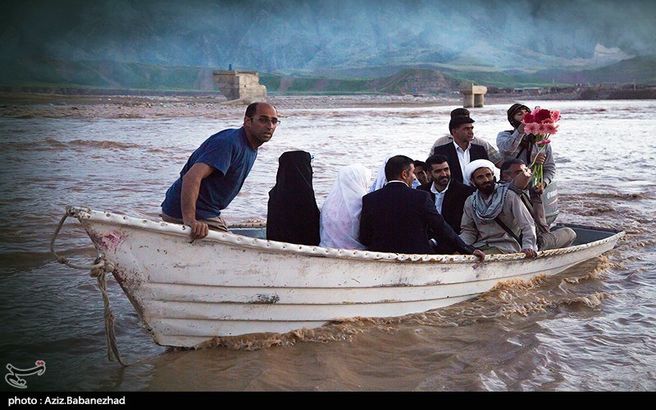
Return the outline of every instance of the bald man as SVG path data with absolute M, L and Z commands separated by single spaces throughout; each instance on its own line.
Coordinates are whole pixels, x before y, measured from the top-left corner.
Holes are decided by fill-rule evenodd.
M 207 237 L 208 229 L 227 231 L 227 226 L 220 214 L 238 194 L 255 161 L 259 147 L 270 140 L 279 123 L 277 110 L 274 106 L 263 102 L 254 102 L 247 107 L 241 128 L 224 130 L 211 136 L 194 151 L 180 173 L 180 176 L 167 191 L 162 206 L 162 219 L 168 222 L 184 224 L 190 226 L 192 239 Z

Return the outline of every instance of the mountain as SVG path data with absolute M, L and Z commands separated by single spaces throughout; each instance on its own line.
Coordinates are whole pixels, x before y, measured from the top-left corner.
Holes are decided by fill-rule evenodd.
M 641 56 L 628 59 L 599 68 L 576 71 L 560 70 L 545 70 L 537 72 L 532 75 L 532 79 L 538 79 L 547 83 L 551 81 L 558 83 L 581 84 L 618 83 L 634 83 L 656 85 L 656 55 Z M 527 76 L 519 76 L 517 80 L 522 81 L 527 80 Z
M 458 0 L 249 0 L 132 1 L 128 0 L 4 0 L 0 5 L 0 84 L 47 84 L 60 83 L 109 87 L 211 89 L 210 70 L 229 68 L 255 70 L 281 77 L 308 78 L 328 78 L 357 81 L 389 76 L 405 69 L 423 69 L 441 72 L 458 80 L 479 80 L 502 84 L 511 83 L 522 76 L 541 81 L 558 71 L 565 80 L 568 72 L 593 70 L 629 59 L 656 55 L 655 2 L 648 0 L 554 0 L 547 2 L 539 0 L 472 0 L 465 2 Z M 602 78 L 613 78 L 613 68 L 608 73 Z

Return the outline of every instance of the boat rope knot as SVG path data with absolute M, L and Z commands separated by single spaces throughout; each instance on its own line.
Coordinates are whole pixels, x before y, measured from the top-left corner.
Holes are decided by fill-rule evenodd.
M 66 212 L 60 221 L 50 242 L 50 250 L 58 262 L 75 269 L 90 270 L 90 276 L 96 278 L 98 283 L 98 287 L 102 295 L 104 307 L 104 321 L 107 349 L 107 356 L 110 361 L 115 359 L 123 366 L 128 366 L 123 361 L 119 352 L 116 341 L 114 322 L 114 317 L 109 304 L 109 298 L 107 290 L 106 273 L 114 271 L 114 265 L 106 260 L 100 252 L 92 265 L 78 265 L 71 262 L 65 257 L 60 255 L 55 252 L 54 247 L 55 241 L 64 223 L 68 216 L 75 216 L 74 210 L 68 206 Z
M 123 361 L 119 352 L 116 339 L 114 321 L 114 316 L 110 307 L 107 289 L 106 275 L 107 271 L 105 268 L 104 259 L 100 257 L 96 260 L 96 265 L 101 265 L 90 270 L 90 276 L 97 278 L 98 287 L 102 295 L 104 308 L 104 321 L 107 349 L 107 356 L 110 361 L 115 359 L 123 366 L 128 366 Z M 99 263 L 98 259 L 102 259 Z

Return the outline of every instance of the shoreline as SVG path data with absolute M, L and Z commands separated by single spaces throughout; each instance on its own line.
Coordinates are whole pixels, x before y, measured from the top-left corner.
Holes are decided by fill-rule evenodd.
M 238 101 L 227 101 L 225 97 L 219 94 L 211 95 L 156 95 L 152 96 L 136 95 L 76 95 L 0 92 L 0 117 L 11 118 L 23 118 L 136 119 L 177 118 L 191 117 L 214 118 L 233 118 L 243 112 L 245 105 Z M 283 96 L 271 95 L 266 99 L 281 111 L 288 110 L 326 108 L 326 109 L 378 107 L 399 108 L 442 106 L 462 106 L 462 96 L 441 96 L 385 95 L 357 94 L 353 95 L 291 95 Z M 541 95 L 486 95 L 486 105 L 501 104 L 510 104 L 518 100 L 525 101 L 551 99 L 569 100 L 576 99 L 570 94 L 545 94 Z

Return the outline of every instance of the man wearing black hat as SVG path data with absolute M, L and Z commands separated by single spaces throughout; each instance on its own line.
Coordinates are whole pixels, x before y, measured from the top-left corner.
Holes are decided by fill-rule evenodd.
M 469 186 L 469 180 L 465 181 L 463 178 L 465 166 L 472 161 L 480 159 L 489 159 L 486 151 L 484 147 L 480 145 L 472 143 L 474 136 L 473 132 L 474 128 L 473 124 L 475 121 L 469 117 L 463 116 L 458 116 L 451 119 L 449 123 L 449 129 L 454 141 L 434 148 L 434 155 L 443 155 L 447 158 L 451 174 L 451 178 Z
M 494 146 L 485 140 L 476 136 L 475 135 L 472 141 L 473 144 L 484 146 L 490 161 L 499 167 L 503 161 L 503 158 Z M 440 137 L 436 140 L 431 148 L 429 155 L 430 156 L 434 155 L 434 151 L 436 147 L 453 142 L 453 138 L 451 134 L 445 134 L 444 136 Z M 465 108 L 457 108 L 452 110 L 450 114 L 451 119 L 461 116 L 470 117 L 470 111 Z

